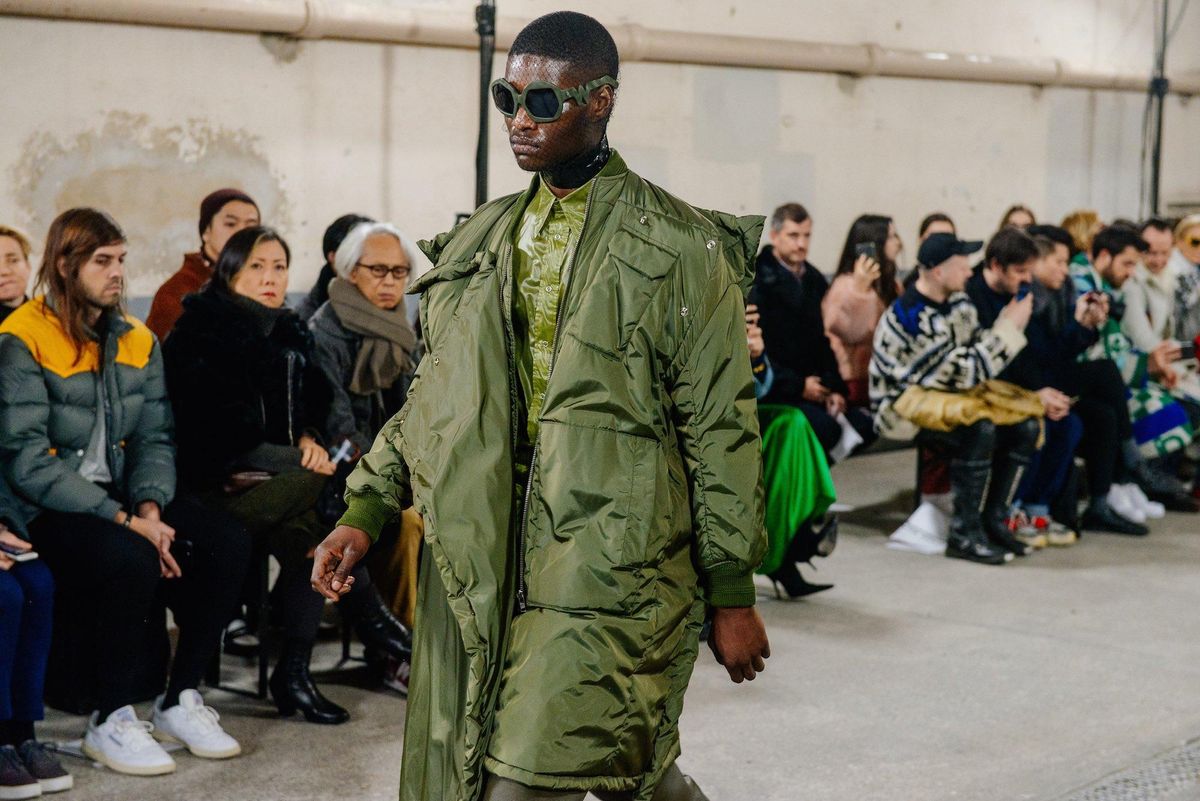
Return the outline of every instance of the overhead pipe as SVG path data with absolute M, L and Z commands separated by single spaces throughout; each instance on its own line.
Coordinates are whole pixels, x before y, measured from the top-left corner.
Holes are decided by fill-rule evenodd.
M 610 26 L 623 60 L 845 74 L 860 77 L 890 77 L 1142 92 L 1146 92 L 1147 76 L 1075 68 L 1058 59 L 1022 59 L 999 56 L 888 48 L 873 44 L 814 43 L 785 39 L 674 31 L 624 23 Z M 271 33 L 303 39 L 328 39 L 472 49 L 479 47 L 472 14 L 397 7 L 359 0 L 0 0 L 0 15 L 238 32 Z M 496 47 L 506 50 L 525 21 L 504 17 L 497 19 Z M 1200 73 L 1172 78 L 1170 92 L 1178 95 L 1200 94 Z

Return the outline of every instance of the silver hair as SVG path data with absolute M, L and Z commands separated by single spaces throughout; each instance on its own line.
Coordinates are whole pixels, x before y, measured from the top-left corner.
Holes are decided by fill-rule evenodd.
M 391 236 L 399 242 L 410 265 L 410 279 L 416 277 L 422 270 L 425 260 L 423 256 L 410 240 L 397 228 L 390 223 L 380 222 L 365 222 L 357 225 L 348 233 L 336 251 L 333 262 L 334 268 L 340 278 L 348 280 L 351 272 L 362 256 L 366 240 L 375 235 L 383 234 Z

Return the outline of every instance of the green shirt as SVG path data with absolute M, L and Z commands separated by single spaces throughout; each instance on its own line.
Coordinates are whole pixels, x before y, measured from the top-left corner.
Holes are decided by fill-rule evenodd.
M 553 357 L 556 329 L 563 288 L 567 283 L 571 257 L 582 233 L 592 181 L 588 182 L 562 199 L 555 197 L 546 184 L 539 180 L 539 188 L 524 211 L 517 228 L 513 260 L 514 282 L 514 324 L 516 337 L 518 376 L 527 416 L 526 434 L 530 445 L 536 441 L 539 415 L 543 405 Z

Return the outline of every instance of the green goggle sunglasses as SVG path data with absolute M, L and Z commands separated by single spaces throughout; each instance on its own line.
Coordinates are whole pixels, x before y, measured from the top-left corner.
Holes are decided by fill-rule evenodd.
M 524 108 L 531 119 L 539 123 L 551 122 L 560 118 L 568 101 L 573 100 L 579 105 L 584 105 L 593 91 L 604 86 L 618 87 L 618 80 L 609 76 L 604 76 L 571 89 L 564 89 L 548 82 L 536 81 L 529 83 L 521 93 L 503 78 L 497 79 L 490 85 L 491 93 L 497 109 L 506 117 L 514 117 L 520 108 Z

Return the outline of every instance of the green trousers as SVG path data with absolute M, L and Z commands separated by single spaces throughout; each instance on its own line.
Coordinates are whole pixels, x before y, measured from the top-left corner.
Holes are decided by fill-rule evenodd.
M 587 795 L 587 791 L 565 790 L 545 790 L 530 787 L 507 779 L 491 776 L 488 780 L 482 801 L 582 801 Z M 653 796 L 651 801 L 709 801 L 704 794 L 690 777 L 685 776 L 676 765 L 672 765 L 667 771 Z M 624 801 L 631 798 L 633 793 L 593 791 L 593 795 L 601 801 Z

